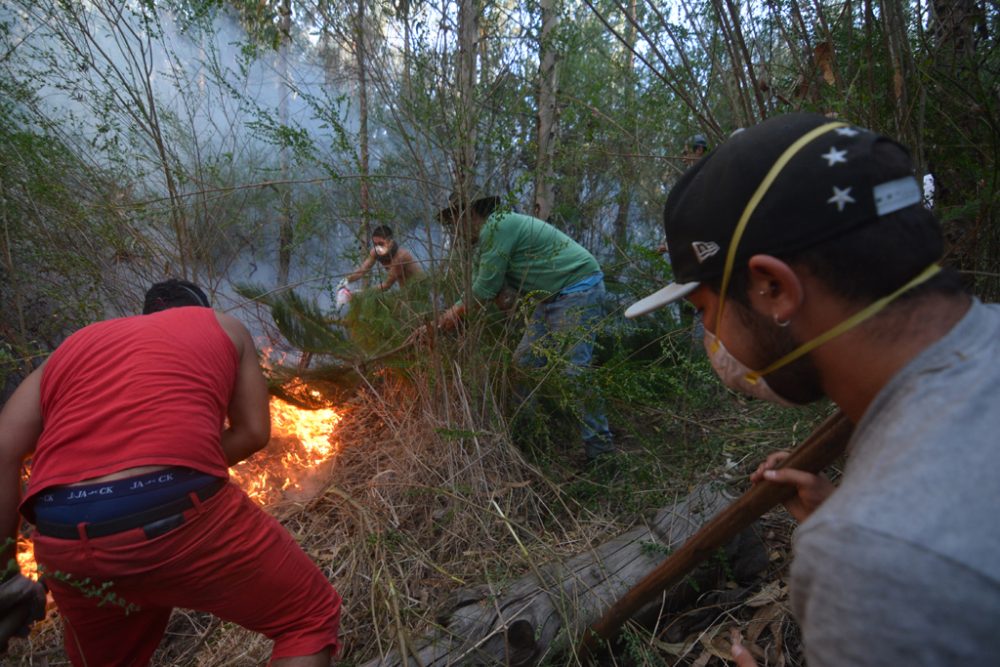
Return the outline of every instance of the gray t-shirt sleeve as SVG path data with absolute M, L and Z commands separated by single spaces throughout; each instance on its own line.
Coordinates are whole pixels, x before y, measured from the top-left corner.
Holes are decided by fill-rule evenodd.
M 805 523 L 795 537 L 796 556 L 791 568 L 792 608 L 802 630 L 808 667 L 873 666 L 904 665 L 908 667 L 1000 664 L 1000 593 L 997 583 L 957 563 L 934 554 L 920 546 L 850 524 L 826 522 Z

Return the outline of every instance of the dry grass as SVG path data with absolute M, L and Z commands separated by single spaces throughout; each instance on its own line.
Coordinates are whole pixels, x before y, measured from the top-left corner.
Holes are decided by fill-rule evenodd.
M 453 591 L 485 582 L 512 579 L 526 571 L 528 559 L 547 560 L 578 551 L 616 528 L 610 522 L 593 517 L 576 522 L 558 491 L 512 448 L 499 422 L 496 431 L 485 431 L 467 403 L 468 394 L 458 383 L 451 387 L 447 415 L 436 418 L 428 404 L 432 397 L 401 381 L 384 378 L 378 391 L 364 392 L 350 404 L 336 434 L 342 447 L 334 462 L 299 481 L 302 489 L 284 494 L 282 499 L 268 507 L 330 579 L 345 600 L 342 622 L 343 661 L 357 663 L 388 652 L 435 625 L 435 613 L 445 607 Z M 258 635 L 200 613 L 176 611 L 164 641 L 153 660 L 153 665 L 255 665 L 267 662 L 271 642 Z M 37 625 L 30 642 L 12 641 L 10 665 L 68 664 L 60 646 L 58 623 L 52 618 Z M 525 550 L 514 540 L 506 520 L 517 526 Z M 267 461 L 268 452 L 257 455 Z
M 528 463 L 511 441 L 490 388 L 471 393 L 459 380 L 407 383 L 388 373 L 349 404 L 336 433 L 341 449 L 331 465 L 321 467 L 269 507 L 339 590 L 344 600 L 341 664 L 359 664 L 405 646 L 433 629 L 457 591 L 486 583 L 501 584 L 518 578 L 535 565 L 579 553 L 626 529 L 636 516 L 609 510 L 607 506 L 584 504 Z M 789 619 L 784 594 L 763 604 L 746 602 L 766 581 L 732 594 L 712 598 L 707 591 L 697 604 L 703 616 L 695 630 L 685 630 L 685 615 L 665 619 L 652 631 L 639 631 L 624 643 L 614 664 L 721 664 L 730 627 L 737 627 L 770 651 L 767 664 L 798 664 L 794 625 Z M 271 644 L 265 638 L 202 613 L 177 610 L 153 665 L 249 666 L 267 663 Z M 29 641 L 13 641 L 7 665 L 68 665 L 60 645 L 58 622 L 51 618 L 37 626 Z M 773 576 L 779 576 L 787 555 L 788 519 L 772 519 Z M 256 465 L 267 465 L 270 454 L 264 452 Z M 731 426 L 747 423 L 744 413 Z M 704 622 L 706 608 L 712 617 Z

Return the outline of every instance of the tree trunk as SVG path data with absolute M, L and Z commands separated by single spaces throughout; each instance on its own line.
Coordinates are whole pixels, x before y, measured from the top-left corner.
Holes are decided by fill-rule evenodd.
M 371 211 L 369 181 L 369 144 L 366 33 L 365 18 L 366 0 L 358 0 L 355 34 L 355 47 L 358 81 L 359 125 L 359 174 L 360 180 L 359 203 L 361 218 L 361 251 L 363 257 L 367 250 L 367 241 L 371 233 Z M 368 274 L 365 274 L 364 280 L 367 285 Z
M 539 76 L 537 100 L 537 157 L 535 175 L 533 212 L 536 217 L 546 220 L 550 217 L 554 204 L 554 184 L 553 157 L 558 120 L 557 99 L 558 80 L 557 75 L 557 53 L 553 40 L 559 17 L 556 0 L 541 0 L 541 17 L 542 25 L 539 43 Z
M 616 601 L 730 501 L 716 486 L 706 484 L 697 488 L 687 498 L 660 511 L 650 525 L 636 528 L 598 547 L 562 562 L 544 565 L 504 589 L 490 585 L 459 592 L 436 635 L 408 648 L 408 656 L 402 657 L 397 653 L 367 663 L 365 667 L 472 665 L 534 665 L 558 651 L 569 650 L 582 633 Z M 756 573 L 767 566 L 767 556 L 758 539 L 744 533 L 725 550 L 731 571 Z M 663 598 L 648 606 L 646 612 L 678 608 L 678 601 L 689 600 L 693 587 L 686 582 L 667 591 Z M 697 588 L 704 588 L 718 575 L 705 573 Z
M 624 88 L 622 96 L 625 107 L 623 111 L 623 118 L 631 122 L 624 123 L 631 136 L 625 132 L 619 145 L 620 154 L 619 187 L 617 198 L 617 211 L 613 229 L 613 236 L 616 248 L 623 255 L 627 254 L 628 228 L 629 213 L 631 209 L 632 194 L 633 160 L 629 155 L 634 152 L 634 138 L 637 131 L 634 112 L 635 102 L 635 85 L 633 81 L 634 59 L 636 40 L 636 20 L 637 16 L 635 0 L 629 0 L 625 28 L 625 59 L 624 68 L 627 74 L 624 80 Z
M 477 38 L 479 34 L 479 7 L 476 0 L 461 0 L 459 8 L 459 51 L 458 82 L 459 104 L 458 126 L 460 144 L 458 148 L 458 174 L 461 181 L 468 184 L 475 171 L 476 155 L 476 122 L 475 90 L 477 81 Z
M 912 100 L 908 88 L 915 84 L 913 57 L 908 39 L 905 8 L 899 0 L 883 0 L 881 4 L 886 47 L 892 70 L 892 80 L 890 96 L 896 128 L 894 134 L 897 139 L 907 145 L 912 145 L 920 139 L 914 131 Z
M 291 0 L 282 0 L 279 19 L 280 43 L 278 58 L 279 74 L 278 88 L 279 102 L 279 121 L 282 126 L 287 126 L 290 120 L 289 103 L 289 92 L 287 88 L 291 24 Z M 278 261 L 277 284 L 282 287 L 288 285 L 293 241 L 293 229 L 291 215 L 291 206 L 289 185 L 281 185 L 279 191 L 279 208 Z M 281 146 L 279 157 L 280 180 L 288 182 L 290 174 L 288 148 Z
M 397 7 L 399 17 L 403 25 L 403 53 L 404 99 L 409 101 L 412 94 L 411 63 L 412 57 L 411 53 L 412 49 L 412 29 L 410 23 L 410 0 L 398 0 Z
M 477 139 L 475 90 L 477 79 L 477 39 L 479 35 L 479 6 L 477 0 L 461 0 L 459 5 L 458 89 L 459 98 L 457 112 L 458 145 L 456 149 L 456 174 L 455 183 L 465 202 L 470 203 L 483 193 L 475 192 L 476 148 Z M 472 303 L 471 284 L 472 269 L 471 264 L 472 251 L 470 234 L 461 235 L 463 259 L 462 291 L 466 302 Z M 468 224 L 468 210 L 461 212 L 465 219 L 459 224 Z

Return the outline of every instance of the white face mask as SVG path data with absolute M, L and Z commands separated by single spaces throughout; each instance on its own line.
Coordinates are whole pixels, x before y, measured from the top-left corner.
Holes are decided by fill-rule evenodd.
M 761 376 L 751 380 L 755 373 L 731 354 L 717 337 L 706 329 L 703 340 L 705 348 L 714 370 L 726 386 L 747 395 L 788 407 L 794 405 L 775 392 Z

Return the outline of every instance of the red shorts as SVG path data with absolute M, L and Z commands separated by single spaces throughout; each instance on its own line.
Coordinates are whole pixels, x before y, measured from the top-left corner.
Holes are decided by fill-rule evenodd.
M 129 666 L 147 664 L 163 636 L 172 608 L 178 607 L 208 612 L 274 639 L 272 659 L 309 655 L 328 649 L 337 652 L 341 600 L 339 594 L 283 527 L 231 483 L 213 496 L 185 513 L 185 523 L 166 533 L 148 540 L 141 528 L 94 539 L 70 540 L 34 535 L 35 558 L 49 575 L 46 580 L 63 617 L 66 651 L 74 665 Z M 102 594 L 89 598 L 105 581 L 112 584 Z M 72 576 L 67 582 L 50 575 L 58 571 Z

